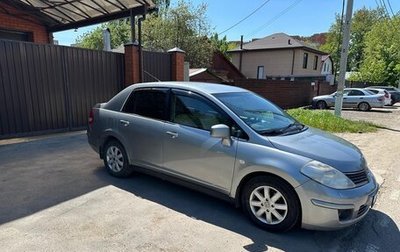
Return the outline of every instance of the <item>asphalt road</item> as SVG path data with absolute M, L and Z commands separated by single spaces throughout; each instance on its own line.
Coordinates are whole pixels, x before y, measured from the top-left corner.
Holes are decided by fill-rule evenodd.
M 0 247 L 2 251 L 210 251 L 368 251 L 400 251 L 399 211 L 392 201 L 400 196 L 392 195 L 400 186 L 390 171 L 381 173 L 385 178 L 385 185 L 378 199 L 377 208 L 372 210 L 362 222 L 340 231 L 326 232 L 299 230 L 281 234 L 268 233 L 255 227 L 240 211 L 227 203 L 200 193 L 145 175 L 138 174 L 128 179 L 117 179 L 108 175 L 98 157 L 89 147 L 83 132 L 41 138 L 13 141 L 0 141 Z M 384 166 L 379 169 L 393 169 L 397 156 L 387 162 L 394 163 L 391 167 Z M 373 142 L 362 147 L 373 148 Z M 373 141 L 366 137 L 367 142 Z M 368 155 L 375 155 L 373 151 Z

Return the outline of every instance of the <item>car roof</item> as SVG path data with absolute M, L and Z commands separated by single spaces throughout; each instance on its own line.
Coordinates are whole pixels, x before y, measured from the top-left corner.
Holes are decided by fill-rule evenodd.
M 385 89 L 372 87 L 368 87 L 364 89 L 371 90 L 383 91 L 387 91 Z
M 133 89 L 142 88 L 149 88 L 166 87 L 171 88 L 184 89 L 192 91 L 196 91 L 209 94 L 223 93 L 238 92 L 248 92 L 250 91 L 237 87 L 228 85 L 211 83 L 199 82 L 152 82 L 150 83 L 144 83 L 136 84 L 129 86 Z
M 345 88 L 345 90 L 358 90 L 362 91 L 364 89 L 362 88 Z
M 375 88 L 384 89 L 388 88 L 392 89 L 396 89 L 396 87 L 392 86 L 369 86 L 369 88 Z

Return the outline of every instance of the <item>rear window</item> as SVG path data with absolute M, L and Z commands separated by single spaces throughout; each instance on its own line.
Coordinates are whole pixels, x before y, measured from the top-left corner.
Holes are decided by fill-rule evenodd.
M 167 93 L 166 89 L 148 89 L 144 90 L 137 90 L 132 93 L 126 102 L 122 112 L 135 114 L 155 119 L 164 120 L 166 119 L 166 101 Z
M 377 90 L 365 90 L 368 94 L 373 95 L 379 93 L 379 91 Z

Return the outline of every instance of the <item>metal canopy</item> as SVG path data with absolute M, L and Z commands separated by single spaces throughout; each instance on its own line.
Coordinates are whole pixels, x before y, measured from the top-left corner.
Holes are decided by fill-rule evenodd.
M 143 14 L 148 10 L 155 9 L 155 4 L 150 0 L 3 0 L 3 1 L 20 10 L 25 11 L 39 19 L 44 24 L 47 26 L 49 31 L 53 32 L 76 28 L 126 17 L 133 15 Z

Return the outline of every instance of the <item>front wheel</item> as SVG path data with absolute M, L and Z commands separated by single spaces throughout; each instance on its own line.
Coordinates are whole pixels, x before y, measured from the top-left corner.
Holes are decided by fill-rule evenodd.
M 316 104 L 317 109 L 327 109 L 328 107 L 326 102 L 324 101 L 318 101 Z
M 293 228 L 298 222 L 300 218 L 300 204 L 296 194 L 292 187 L 284 181 L 275 177 L 261 176 L 250 179 L 246 184 L 243 190 L 242 197 L 242 206 L 244 210 L 253 222 L 264 229 L 271 231 L 287 231 Z
M 112 175 L 116 177 L 127 177 L 131 175 L 133 171 L 132 167 L 129 164 L 126 152 L 124 148 L 118 141 L 113 140 L 108 142 L 105 146 L 104 151 L 104 159 L 103 157 L 104 164 L 108 172 Z

